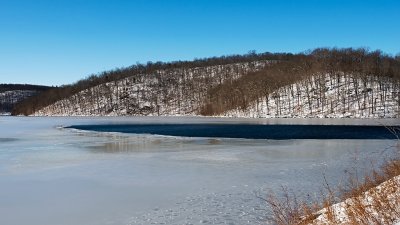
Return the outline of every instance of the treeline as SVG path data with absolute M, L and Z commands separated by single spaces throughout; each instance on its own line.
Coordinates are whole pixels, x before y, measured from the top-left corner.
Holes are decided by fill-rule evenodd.
M 52 87 L 40 85 L 21 84 L 0 84 L 0 93 L 7 91 L 20 90 L 27 90 L 40 91 L 44 91 L 49 89 Z
M 174 70 L 180 69 L 185 70 L 201 67 L 208 67 L 220 65 L 226 65 L 230 64 L 251 62 L 265 60 L 275 60 L 279 61 L 284 60 L 290 60 L 293 56 L 293 54 L 287 53 L 271 53 L 267 52 L 258 54 L 252 51 L 244 55 L 235 55 L 198 59 L 191 61 L 158 62 L 149 62 L 146 64 L 142 64 L 138 63 L 126 68 L 119 68 L 97 74 L 93 74 L 71 85 L 66 85 L 48 90 L 36 96 L 26 99 L 15 106 L 12 113 L 14 115 L 29 115 L 62 99 L 68 98 L 80 92 L 105 83 L 114 82 L 130 77 L 132 77 L 134 81 L 137 76 L 140 80 L 143 75 L 160 74 L 159 71 Z M 166 73 L 159 79 L 164 80 L 168 80 L 168 73 Z
M 334 48 L 330 49 L 326 48 L 319 48 L 305 53 L 292 55 L 286 60 L 281 60 L 276 63 L 261 70 L 247 74 L 231 82 L 226 82 L 216 86 L 209 90 L 206 101 L 201 111 L 201 115 L 220 115 L 227 111 L 237 109 L 245 110 L 256 101 L 257 106 L 259 100 L 264 99 L 268 109 L 268 104 L 273 97 L 274 109 L 278 110 L 283 103 L 280 95 L 270 95 L 280 88 L 288 86 L 287 95 L 294 95 L 294 93 L 301 93 L 301 88 L 306 87 L 305 93 L 309 99 L 307 101 L 312 112 L 311 105 L 313 101 L 311 93 L 318 92 L 317 100 L 316 104 L 327 104 L 328 100 L 324 96 L 327 86 L 324 77 L 327 73 L 332 84 L 340 84 L 341 81 L 334 82 L 332 79 L 344 79 L 347 87 L 350 82 L 349 77 L 343 78 L 343 74 L 351 75 L 351 84 L 357 86 L 354 90 L 358 92 L 358 86 L 363 85 L 367 87 L 370 82 L 371 77 L 377 77 L 380 90 L 385 91 L 384 84 L 388 78 L 400 81 L 400 56 L 393 57 L 378 51 L 370 51 L 363 48 L 355 49 L 351 48 L 341 49 Z M 346 102 L 345 97 L 350 93 L 338 94 L 338 98 Z M 304 81 L 302 87 L 291 86 L 293 83 Z M 355 93 L 357 100 L 360 101 L 361 93 Z M 366 88 L 363 94 L 371 90 Z M 316 76 L 322 79 L 311 79 Z M 396 93 L 389 93 L 398 95 L 398 89 Z M 279 111 L 274 115 L 280 115 Z M 345 80 L 349 78 L 349 83 Z M 294 99 L 298 96 L 292 96 Z

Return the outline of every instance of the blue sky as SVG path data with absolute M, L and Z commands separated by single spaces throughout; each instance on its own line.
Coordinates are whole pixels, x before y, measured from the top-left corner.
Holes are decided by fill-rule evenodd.
M 238 0 L 116 0 L 0 0 L 0 83 L 28 83 L 50 85 L 60 85 L 74 82 L 91 74 L 119 67 L 129 66 L 137 62 L 185 60 L 214 56 L 246 53 L 250 50 L 277 52 L 298 52 L 318 47 L 368 47 L 373 50 L 378 49 L 394 55 L 400 52 L 400 1 L 394 0 L 318 0 L 298 1 Z

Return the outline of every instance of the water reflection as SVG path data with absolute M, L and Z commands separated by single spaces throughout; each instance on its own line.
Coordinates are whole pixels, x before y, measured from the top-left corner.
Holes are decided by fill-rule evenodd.
M 20 139 L 16 138 L 0 138 L 0 143 L 7 142 L 12 142 L 17 141 Z
M 197 146 L 212 145 L 210 146 L 222 145 L 224 141 L 217 139 L 187 139 L 165 138 L 144 138 L 114 137 L 108 139 L 112 139 L 106 142 L 93 144 L 89 144 L 85 147 L 94 153 L 128 153 L 151 152 L 173 152 L 180 151 L 184 150 L 188 146 L 192 146 L 191 150 L 196 150 L 193 146 Z
M 142 140 L 136 139 L 137 140 L 132 140 L 128 138 L 117 140 L 116 140 L 104 143 L 96 144 L 97 145 L 87 146 L 87 147 L 91 152 L 96 153 L 123 153 L 144 152 L 148 152 L 148 150 L 152 148 L 149 146 L 161 145 L 161 141 L 159 140 L 150 141 L 146 140 Z

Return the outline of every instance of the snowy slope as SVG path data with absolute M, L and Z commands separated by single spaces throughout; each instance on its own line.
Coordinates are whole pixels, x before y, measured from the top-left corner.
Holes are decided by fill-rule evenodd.
M 4 115 L 8 115 L 11 111 L 13 106 L 14 105 L 19 102 L 26 98 L 37 94 L 39 92 L 35 90 L 10 90 L 12 91 L 8 91 L 2 92 L 0 94 L 0 114 Z
M 253 72 L 264 68 L 271 61 L 256 61 L 258 62 L 240 63 L 216 66 L 160 70 L 152 74 L 145 74 L 103 84 L 85 90 L 66 99 L 61 100 L 34 113 L 35 116 L 124 116 L 129 115 L 136 116 L 140 115 L 163 116 L 192 115 L 200 115 L 200 110 L 207 97 L 207 91 L 214 87 L 225 82 L 230 82 L 249 72 Z M 296 83 L 282 87 L 273 92 L 250 103 L 244 108 L 233 109 L 216 116 L 227 117 L 274 118 L 400 118 L 400 82 L 389 77 L 367 76 L 358 76 L 350 74 L 338 73 L 336 74 L 317 74 Z
M 247 73 L 259 70 L 272 62 L 270 61 L 256 61 L 254 62 L 238 63 L 225 65 L 191 68 L 183 68 L 164 70 L 160 70 L 152 74 L 144 74 L 137 76 L 129 77 L 118 81 L 102 84 L 80 92 L 69 98 L 61 100 L 36 112 L 34 115 L 39 116 L 90 116 L 94 115 L 99 116 L 151 115 L 197 115 L 209 89 L 217 85 L 234 80 Z
M 318 225 L 323 224 L 331 224 L 328 222 L 334 220 L 334 224 L 355 224 L 354 222 L 361 224 L 391 224 L 398 225 L 400 222 L 400 176 L 397 176 L 383 183 L 376 187 L 371 189 L 360 196 L 356 198 L 351 198 L 339 203 L 332 205 L 329 209 L 325 208 L 318 212 L 317 217 L 312 224 Z M 359 214 L 366 215 L 362 217 L 358 216 L 356 220 L 351 215 L 361 215 Z M 358 205 L 363 205 L 363 208 L 362 208 Z
M 234 117 L 267 118 L 284 118 L 288 117 L 299 118 L 340 118 L 344 117 L 351 118 L 400 118 L 400 83 L 389 78 L 372 76 L 362 78 L 348 74 L 341 74 L 332 75 L 328 74 L 320 75 L 316 75 L 310 78 L 297 83 L 280 88 L 276 91 L 251 103 L 247 108 L 243 109 L 240 108 L 228 111 L 219 116 Z

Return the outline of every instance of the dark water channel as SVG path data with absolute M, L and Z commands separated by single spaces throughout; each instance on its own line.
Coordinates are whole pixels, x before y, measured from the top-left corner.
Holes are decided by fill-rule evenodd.
M 191 137 L 229 138 L 262 139 L 274 139 L 278 140 L 293 139 L 396 139 L 397 137 L 393 131 L 400 129 L 400 127 L 392 127 L 388 128 L 384 126 L 358 125 L 260 125 L 238 124 L 114 124 L 110 125 L 77 125 L 66 127 L 83 130 L 102 132 L 118 132 L 125 133 L 148 134 L 174 136 Z

